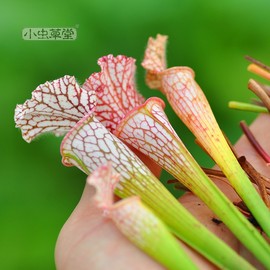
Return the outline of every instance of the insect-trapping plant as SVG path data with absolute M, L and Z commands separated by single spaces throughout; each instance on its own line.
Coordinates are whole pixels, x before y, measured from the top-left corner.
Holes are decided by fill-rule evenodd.
M 231 231 L 239 240 L 266 268 L 270 270 L 270 247 L 260 231 L 250 222 L 239 205 L 234 205 L 212 181 L 211 175 L 215 174 L 226 178 L 242 199 L 249 215 L 255 218 L 264 234 L 270 236 L 270 214 L 267 204 L 267 181 L 261 181 L 259 186 L 265 196 L 260 196 L 250 179 L 258 179 L 254 174 L 251 178 L 247 171 L 254 173 L 254 169 L 246 169 L 248 162 L 240 162 L 218 126 L 209 104 L 202 90 L 195 80 L 194 71 L 188 67 L 177 67 L 167 68 L 165 53 L 167 36 L 158 35 L 149 39 L 142 65 L 146 71 L 146 82 L 149 87 L 160 90 L 165 96 L 178 116 L 193 133 L 201 146 L 217 163 L 222 172 L 202 169 L 185 146 L 171 124 L 164 110 L 165 104 L 161 98 L 153 97 L 146 100 L 137 90 L 134 79 L 135 67 L 135 59 L 121 55 L 101 57 L 98 61 L 101 71 L 91 75 L 83 85 L 79 85 L 74 77 L 68 76 L 40 85 L 33 91 L 31 99 L 16 107 L 15 114 L 16 127 L 21 129 L 23 138 L 28 142 L 44 133 L 51 132 L 58 136 L 65 135 L 61 145 L 62 163 L 67 166 L 76 166 L 88 175 L 88 184 L 94 186 L 97 191 L 92 201 L 95 206 L 104 212 L 104 218 L 110 218 L 124 234 L 136 245 L 169 269 L 197 269 L 197 267 L 176 240 L 175 236 L 201 254 L 220 268 L 229 269 L 254 269 L 252 265 L 243 258 L 224 242 L 212 233 L 186 210 L 161 183 L 158 179 L 162 168 L 166 170 L 191 192 L 200 198 Z M 232 102 L 229 106 L 264 112 L 268 112 L 269 108 L 266 101 L 269 94 L 268 89 L 251 80 L 249 86 L 252 90 L 259 87 L 265 90 L 259 96 L 266 107 L 260 104 L 249 106 L 245 104 Z M 255 62 L 250 70 L 263 74 L 257 68 L 263 68 Z M 123 199 L 119 202 L 114 202 L 113 193 Z

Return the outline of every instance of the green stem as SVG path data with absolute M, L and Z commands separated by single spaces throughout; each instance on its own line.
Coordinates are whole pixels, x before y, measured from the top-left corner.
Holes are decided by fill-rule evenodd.
M 264 231 L 270 237 L 270 211 L 264 203 L 257 191 L 255 189 L 253 185 L 248 178 L 248 177 L 241 167 L 236 159 L 232 154 L 228 152 L 226 158 L 220 157 L 224 162 L 217 162 L 222 170 L 226 176 L 230 181 L 234 188 L 245 203 Z
M 174 198 L 163 185 L 154 186 L 151 190 L 147 189 L 141 197 L 142 201 L 152 209 L 169 227 L 174 234 L 217 266 L 223 269 L 255 269 L 249 263 L 240 256 L 226 244 L 211 232 L 199 222 L 180 204 Z M 125 197 L 131 195 L 123 191 L 116 189 L 116 194 L 121 197 Z M 169 203 L 170 207 L 167 207 Z
M 234 101 L 230 101 L 228 105 L 230 107 L 228 108 L 239 110 L 252 112 L 259 113 L 269 113 L 269 111 L 264 107 L 252 104 L 241 102 Z
M 224 195 L 216 186 L 216 185 L 209 181 L 207 176 L 198 168 L 197 174 L 197 178 L 199 183 L 196 188 L 197 190 L 196 195 L 202 199 L 208 206 L 227 226 L 234 234 L 254 255 L 261 263 L 265 265 L 266 269 L 270 269 L 270 246 L 258 231 L 239 211 Z M 207 192 L 204 191 L 205 185 L 207 186 Z
M 207 176 L 189 153 L 185 153 L 185 160 L 186 168 L 178 164 L 175 164 L 171 167 L 164 166 L 164 168 L 186 186 L 195 194 L 206 203 L 206 204 L 227 226 L 234 234 L 264 265 L 270 269 L 270 247 L 262 236 L 238 210 L 232 203 L 216 186 Z M 186 152 L 186 150 L 179 141 L 178 141 L 179 150 L 170 156 L 172 160 L 164 164 L 173 164 L 173 160 L 179 155 Z M 249 180 L 247 185 L 252 187 L 247 194 L 258 195 Z M 268 210 L 264 204 L 262 203 L 265 207 L 260 211 L 260 216 L 267 216 Z M 252 197 L 258 201 L 262 202 L 262 200 Z M 173 140 L 177 143 L 177 137 Z M 247 198 L 248 201 L 253 199 Z
M 255 137 L 249 128 L 246 124 L 245 121 L 241 121 L 240 124 L 240 126 L 242 130 L 251 144 L 258 153 L 264 160 L 269 166 L 270 163 L 270 156 L 263 148 L 256 139 Z

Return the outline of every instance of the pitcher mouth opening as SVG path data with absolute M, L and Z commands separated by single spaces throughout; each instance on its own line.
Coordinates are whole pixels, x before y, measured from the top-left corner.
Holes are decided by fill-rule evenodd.
M 194 79 L 195 77 L 195 73 L 193 69 L 189 67 L 185 66 L 178 66 L 174 67 L 168 68 L 158 73 L 158 75 L 162 77 L 162 76 L 170 74 L 175 74 L 177 72 L 189 72 Z

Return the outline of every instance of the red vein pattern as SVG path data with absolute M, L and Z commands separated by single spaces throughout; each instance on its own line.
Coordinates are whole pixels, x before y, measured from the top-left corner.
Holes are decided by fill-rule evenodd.
M 120 55 L 114 57 L 112 54 L 99 59 L 98 62 L 101 68 L 101 72 L 92 74 L 84 83 L 83 88 L 95 91 L 97 96 L 97 103 L 95 113 L 98 120 L 107 128 L 111 131 L 113 131 L 120 120 L 131 110 L 144 102 L 144 98 L 137 92 L 134 80 L 135 66 L 135 59 Z
M 174 215 L 173 224 L 175 220 L 175 214 L 179 215 L 180 211 L 184 215 L 190 215 L 179 204 L 161 183 L 141 161 L 122 141 L 112 134 L 97 120 L 93 114 L 90 114 L 81 119 L 65 137 L 62 142 L 61 147 L 62 163 L 67 166 L 76 166 L 86 173 L 89 174 L 107 162 L 111 162 L 113 169 L 121 175 L 120 180 L 117 185 L 115 190 L 117 195 L 123 198 L 133 195 L 140 196 L 145 203 L 157 211 L 160 215 L 166 215 L 169 221 Z M 169 204 L 171 211 L 175 213 L 169 213 L 168 208 Z
M 204 94 L 194 79 L 194 73 L 192 69 L 185 67 L 176 67 L 165 70 L 161 75 L 161 86 L 169 102 L 173 108 L 176 113 L 185 124 L 189 127 L 196 137 L 209 136 L 210 132 L 211 141 L 213 139 L 220 140 L 219 136 L 216 138 L 219 128 L 216 122 L 213 114 L 209 104 Z
M 250 235 L 255 243 L 259 245 L 266 244 L 261 236 L 256 230 L 242 215 L 238 210 L 204 173 L 201 168 L 188 151 L 172 128 L 163 110 L 163 102 L 157 98 L 149 98 L 139 109 L 134 111 L 120 123 L 115 133 L 121 139 L 125 141 L 143 153 L 151 158 L 159 165 L 177 179 L 202 200 L 226 225 L 247 248 L 252 248 L 254 243 L 250 243 Z M 241 236 L 239 233 L 241 230 Z
M 164 111 L 164 102 L 158 98 L 150 98 L 137 110 L 135 110 L 119 124 L 115 132 L 116 136 L 135 148 L 155 161 L 160 166 L 179 179 L 179 177 L 184 184 L 189 187 L 195 178 L 197 170 L 193 170 L 194 166 L 190 163 L 196 163 L 170 124 Z
M 65 137 L 61 146 L 61 152 L 64 165 L 73 165 L 78 166 L 87 173 L 94 171 L 100 166 L 108 161 L 112 163 L 114 170 L 120 174 L 121 178 L 117 186 L 118 191 L 123 191 L 126 182 L 132 183 L 134 189 L 140 190 L 141 192 L 145 192 L 148 187 L 153 188 L 157 183 L 156 179 L 149 170 L 129 148 L 116 137 L 112 134 L 91 114 L 80 120 L 76 125 Z M 80 160 L 86 166 L 87 170 L 75 161 Z M 131 190 L 135 196 L 137 193 Z M 134 180 L 137 178 L 141 180 Z
M 159 89 L 165 94 L 172 107 L 178 116 L 193 133 L 207 152 L 212 157 L 231 183 L 234 188 L 245 203 L 266 233 L 270 236 L 269 224 L 270 216 L 269 211 L 245 173 L 242 169 L 231 150 L 218 125 L 207 100 L 203 92 L 194 79 L 194 74 L 193 70 L 187 67 L 174 67 L 158 73 L 158 79 L 160 79 L 160 85 Z
M 95 170 L 100 166 L 108 161 L 112 163 L 113 169 L 121 175 L 120 181 L 117 186 L 117 193 L 120 197 L 124 197 L 132 195 L 140 195 L 147 200 L 153 196 L 158 196 L 160 199 L 168 196 L 172 199 L 171 195 L 159 181 L 133 152 L 119 139 L 111 133 L 91 114 L 80 120 L 76 125 L 65 137 L 61 145 L 61 151 L 63 164 L 67 166 L 71 166 L 75 165 L 88 174 Z M 163 121 L 165 120 L 158 113 L 158 117 Z
M 145 54 L 144 60 L 142 64 L 145 69 L 149 72 L 155 72 L 157 76 L 155 80 L 159 80 L 158 84 L 155 83 L 158 89 L 162 91 L 166 96 L 170 104 L 176 113 L 180 118 L 194 134 L 197 138 L 201 138 L 205 145 L 205 147 L 209 154 L 215 152 L 212 141 L 225 143 L 225 140 L 221 132 L 215 119 L 209 104 L 203 92 L 194 79 L 194 72 L 191 68 L 185 67 L 176 67 L 167 69 L 162 63 L 161 59 L 165 58 L 166 38 L 161 39 L 157 37 L 156 39 L 149 39 L 147 48 Z M 148 81 L 148 84 L 151 88 L 151 81 Z M 158 61 L 160 61 L 158 64 L 152 64 Z M 159 67 L 163 66 L 163 70 Z M 151 57 L 154 60 L 151 62 Z
M 171 194 L 136 156 L 129 148 L 110 132 L 91 114 L 86 116 L 77 123 L 64 139 L 61 146 L 61 152 L 63 159 L 63 163 L 68 166 L 75 165 L 87 173 L 89 173 L 108 161 L 110 161 L 114 170 L 121 175 L 115 191 L 117 195 L 123 198 L 133 195 L 139 196 L 145 204 L 155 211 L 155 212 L 171 229 L 178 237 L 203 254 L 212 261 L 216 261 L 220 255 L 217 251 L 217 246 L 225 248 L 227 254 L 231 251 L 221 240 L 211 233 L 190 214 Z M 204 253 L 205 239 L 209 240 L 208 252 Z M 191 235 L 190 228 L 194 228 Z M 233 256 L 233 252 L 229 256 Z
M 69 131 L 84 115 L 89 113 L 94 108 L 96 101 L 96 96 L 94 91 L 87 91 L 80 87 L 73 76 L 64 76 L 64 77 L 38 86 L 32 93 L 32 98 L 21 105 L 17 105 L 15 112 L 15 117 L 16 127 L 21 128 L 23 138 L 28 142 L 29 142 L 42 133 L 51 132 L 55 133 L 57 135 L 61 135 Z

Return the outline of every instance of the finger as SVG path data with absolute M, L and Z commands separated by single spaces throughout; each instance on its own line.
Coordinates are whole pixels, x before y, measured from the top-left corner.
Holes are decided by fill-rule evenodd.
M 234 249 L 239 252 L 242 256 L 246 258 L 260 269 L 261 265 L 256 260 L 239 242 L 223 223 L 212 222 L 218 220 L 214 213 L 197 197 L 191 193 L 187 193 L 180 198 L 180 202 L 202 223 L 210 230 L 220 238 L 230 245 Z M 267 176 L 270 176 L 270 169 L 249 143 L 245 135 L 243 134 L 235 146 L 236 152 L 240 155 L 244 155 L 251 164 L 261 173 Z M 270 152 L 270 115 L 260 115 L 253 123 L 250 128 L 258 140 L 266 151 Z M 231 201 L 237 201 L 240 199 L 227 181 L 214 180 L 215 184 L 228 196 Z M 193 256 L 199 265 L 202 265 L 202 269 L 209 269 L 214 267 L 193 251 Z M 186 249 L 192 252 L 189 248 Z
M 57 243 L 56 252 L 56 259 L 57 265 L 61 265 L 71 263 L 71 269 L 79 269 L 78 266 L 85 270 L 90 265 L 99 269 L 121 269 L 129 265 L 129 269 L 159 269 L 163 268 L 130 243 L 114 226 L 109 220 L 105 222 L 100 211 L 94 207 L 91 201 L 94 191 L 90 186 L 86 186 L 82 197 L 78 205 L 62 230 Z M 215 215 L 196 197 L 192 193 L 188 193 L 180 199 L 184 206 L 206 226 L 217 235 L 235 249 L 239 248 L 239 243 L 224 225 L 213 222 Z M 239 155 L 245 155 L 255 168 L 269 176 L 269 169 L 243 135 L 235 147 Z M 256 135 L 256 137 L 266 150 L 270 151 L 270 139 L 267 133 L 270 128 L 270 115 L 262 115 L 252 124 L 251 129 Z M 202 269 L 216 269 L 199 255 L 189 248 L 187 248 L 188 252 Z M 238 197 L 228 183 L 217 181 L 217 184 L 232 201 Z M 82 254 L 86 255 L 82 258 Z
M 240 157 L 240 155 L 245 155 L 247 159 L 255 168 L 257 170 L 264 175 L 270 177 L 270 167 L 266 165 L 266 163 L 254 149 L 248 141 L 245 135 L 243 135 L 239 140 L 236 145 L 235 148 Z M 258 141 L 262 146 L 266 152 L 270 154 L 270 115 L 268 114 L 262 114 L 251 124 L 250 128 L 252 132 L 255 136 Z
M 100 210 L 93 204 L 92 199 L 95 191 L 91 186 L 86 185 L 80 201 L 68 220 L 63 227 L 57 241 L 55 256 L 57 269 L 98 269 L 102 270 L 109 269 L 146 269 L 161 270 L 165 269 L 141 251 L 135 246 L 124 236 L 120 232 L 111 221 L 105 218 Z

